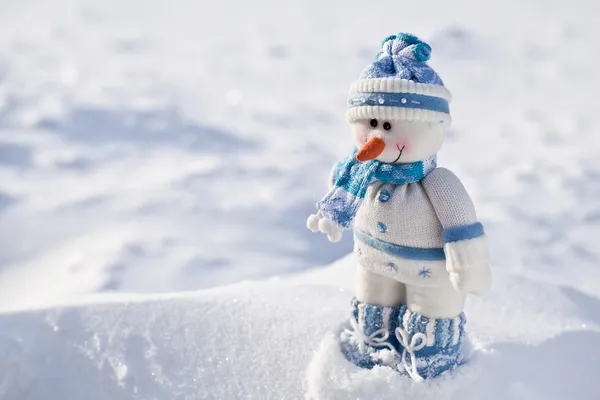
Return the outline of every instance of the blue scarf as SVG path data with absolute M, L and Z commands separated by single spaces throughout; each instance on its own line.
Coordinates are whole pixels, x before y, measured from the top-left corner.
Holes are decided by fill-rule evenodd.
M 317 203 L 317 207 L 321 214 L 346 229 L 350 227 L 366 193 L 368 187 L 373 179 L 389 184 L 401 185 L 420 181 L 430 172 L 436 168 L 436 154 L 425 160 L 406 164 L 390 164 L 375 160 L 364 162 L 356 160 L 357 148 L 352 155 L 347 157 L 338 163 L 334 174 L 335 178 L 334 185 L 327 195 Z

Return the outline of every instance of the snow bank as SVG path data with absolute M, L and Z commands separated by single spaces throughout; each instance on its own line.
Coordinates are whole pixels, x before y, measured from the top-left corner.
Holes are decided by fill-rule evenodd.
M 474 350 L 472 362 L 454 375 L 421 385 L 414 384 L 386 369 L 361 370 L 346 362 L 337 351 L 335 333 L 347 316 L 347 307 L 352 294 L 348 287 L 353 273 L 352 258 L 348 257 L 330 268 L 292 279 L 239 284 L 205 291 L 155 296 L 104 295 L 87 302 L 50 309 L 0 315 L 0 399 L 32 400 L 54 398 L 64 400 L 99 399 L 299 399 L 308 394 L 319 399 L 530 399 L 561 399 L 570 396 L 580 399 L 593 399 L 600 386 L 596 378 L 600 356 L 599 301 L 574 290 L 526 280 L 516 276 L 500 276 L 490 297 L 472 299 L 467 310 L 470 321 L 470 335 Z M 331 284 L 330 276 L 338 276 L 336 284 Z
M 96 399 L 188 399 L 287 398 L 300 396 L 305 368 L 325 331 L 342 318 L 349 294 L 332 288 L 258 283 L 236 285 L 225 289 L 165 297 L 103 302 L 98 304 L 5 315 L 0 318 L 0 399 L 60 399 L 65 400 Z

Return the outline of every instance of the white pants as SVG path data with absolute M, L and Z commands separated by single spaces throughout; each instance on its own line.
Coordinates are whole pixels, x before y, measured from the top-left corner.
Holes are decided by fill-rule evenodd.
M 390 307 L 406 304 L 409 309 L 430 318 L 454 318 L 462 312 L 464 306 L 466 295 L 455 290 L 451 284 L 434 287 L 419 285 L 415 283 L 404 283 L 400 281 L 376 272 L 372 268 L 363 266 L 359 263 L 358 267 L 356 297 L 359 301 L 370 304 L 375 304 Z

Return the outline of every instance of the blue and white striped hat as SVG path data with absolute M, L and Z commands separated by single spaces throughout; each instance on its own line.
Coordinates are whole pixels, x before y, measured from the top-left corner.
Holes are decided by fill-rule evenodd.
M 449 103 L 451 95 L 436 72 L 426 62 L 430 59 L 431 50 L 430 46 L 413 35 L 404 33 L 387 37 L 382 43 L 382 50 L 377 54 L 373 63 L 368 66 L 351 86 L 350 91 L 349 105 L 345 118 L 350 122 L 361 119 L 369 119 L 374 118 L 392 120 L 405 120 L 450 123 Z

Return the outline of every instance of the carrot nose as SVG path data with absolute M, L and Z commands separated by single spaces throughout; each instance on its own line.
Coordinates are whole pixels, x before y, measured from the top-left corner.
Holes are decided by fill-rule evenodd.
M 385 143 L 383 139 L 374 136 L 366 142 L 358 152 L 356 155 L 356 159 L 362 162 L 374 159 L 380 155 L 383 151 L 385 147 Z

